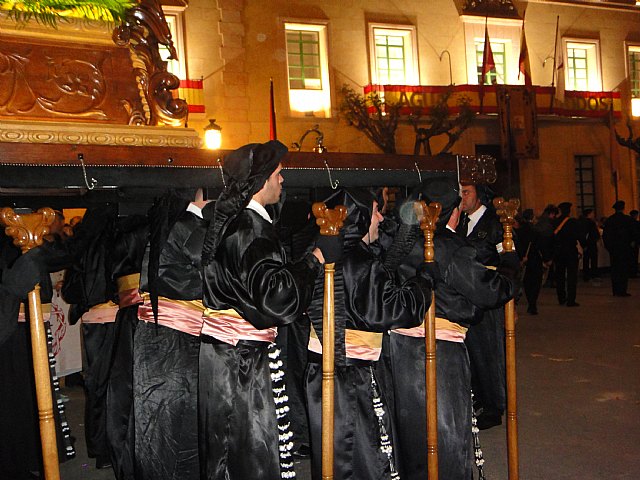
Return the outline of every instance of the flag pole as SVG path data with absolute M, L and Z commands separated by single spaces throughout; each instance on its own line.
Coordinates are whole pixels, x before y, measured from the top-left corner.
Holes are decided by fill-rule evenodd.
M 552 88 L 552 92 L 550 100 L 550 112 L 553 112 L 553 103 L 555 95 L 555 80 L 557 72 L 556 73 L 557 52 L 559 29 L 559 14 L 557 17 L 554 45 L 553 67 L 552 74 L 552 82 L 551 86 Z
M 274 94 L 273 78 L 270 78 L 270 107 L 269 105 L 270 111 L 269 113 L 270 117 L 270 140 L 277 140 L 276 119 L 275 111 Z
M 481 76 L 479 84 L 479 93 L 480 101 L 479 114 L 483 114 L 484 94 L 484 88 L 486 72 L 485 70 L 488 59 L 488 53 L 487 42 L 489 38 L 488 35 L 488 15 L 485 18 L 485 31 L 483 51 L 483 56 L 481 70 Z

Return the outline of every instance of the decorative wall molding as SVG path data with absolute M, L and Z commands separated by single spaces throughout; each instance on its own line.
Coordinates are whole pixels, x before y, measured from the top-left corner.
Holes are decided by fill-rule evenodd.
M 45 144 L 100 145 L 125 146 L 151 146 L 201 148 L 202 140 L 194 129 L 180 129 L 167 127 L 100 125 L 71 122 L 22 121 L 0 120 L 0 142 Z

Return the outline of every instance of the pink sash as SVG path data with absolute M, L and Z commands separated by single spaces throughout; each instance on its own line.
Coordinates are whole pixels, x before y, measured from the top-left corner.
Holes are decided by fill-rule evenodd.
M 259 330 L 245 320 L 233 309 L 225 310 L 218 310 L 206 309 L 204 313 L 204 321 L 202 329 L 202 335 L 210 336 L 222 342 L 236 346 L 240 340 L 248 340 L 266 342 L 270 343 L 274 342 L 277 335 L 277 328 L 275 327 Z
M 98 324 L 115 322 L 118 306 L 111 301 L 96 305 L 90 308 L 90 310 L 82 315 L 82 323 L 89 324 Z
M 158 324 L 170 328 L 195 336 L 199 336 L 202 328 L 202 316 L 204 311 L 204 307 L 201 300 L 176 300 L 170 299 L 160 296 L 158 299 Z M 148 322 L 155 322 L 149 295 L 147 292 L 142 294 L 143 304 L 139 306 L 138 315 L 140 320 Z
M 139 291 L 140 274 L 136 273 L 120 277 L 116 280 L 118 289 L 118 303 L 120 308 L 124 308 L 132 305 L 144 303 Z
M 435 334 L 437 340 L 441 340 L 460 343 L 464 342 L 466 336 L 467 328 L 443 318 L 436 317 Z M 424 322 L 419 326 L 406 329 L 395 329 L 391 331 L 394 333 L 414 337 L 425 337 L 425 325 Z

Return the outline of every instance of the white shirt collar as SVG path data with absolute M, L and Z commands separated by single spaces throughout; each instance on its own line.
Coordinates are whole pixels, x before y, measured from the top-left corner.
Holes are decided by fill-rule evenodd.
M 466 235 L 468 236 L 473 230 L 480 219 L 487 209 L 486 205 L 481 205 L 477 210 L 468 216 L 469 220 L 467 226 L 467 230 Z
M 252 198 L 246 208 L 250 209 L 254 211 L 260 215 L 263 218 L 270 223 L 274 223 L 273 222 L 270 216 L 264 206 L 263 206 Z
M 201 218 L 203 218 L 202 211 L 202 209 L 193 203 L 189 203 L 186 210 L 192 213 Z

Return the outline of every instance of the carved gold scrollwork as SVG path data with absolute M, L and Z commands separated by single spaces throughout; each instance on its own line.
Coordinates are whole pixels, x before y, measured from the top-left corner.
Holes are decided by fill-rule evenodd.
M 167 71 L 167 64 L 160 56 L 158 45 L 162 44 L 169 48 L 171 59 L 177 59 L 177 54 L 171 38 L 171 34 L 158 0 L 143 0 L 129 11 L 124 22 L 113 31 L 113 41 L 120 46 L 129 45 L 134 54 L 141 60 L 142 66 L 136 68 L 136 76 L 140 85 L 149 109 L 150 118 L 146 122 L 150 125 L 156 125 L 163 124 L 173 126 L 182 126 L 186 121 L 188 113 L 187 103 L 182 99 L 174 98 L 172 92 L 179 87 L 179 79 Z
M 503 226 L 504 233 L 503 246 L 504 250 L 508 252 L 513 251 L 514 246 L 513 239 L 512 229 L 515 222 L 515 216 L 520 206 L 520 199 L 510 199 L 509 201 L 505 201 L 501 196 L 492 200 L 497 213 Z
M 433 262 L 435 257 L 433 237 L 436 228 L 436 224 L 442 209 L 441 204 L 436 202 L 433 202 L 428 205 L 423 201 L 419 201 L 414 204 L 416 215 L 420 221 L 420 227 L 423 232 L 425 240 L 424 245 L 424 254 L 425 262 Z
M 50 208 L 41 208 L 35 213 L 19 214 L 10 208 L 4 208 L 0 210 L 0 223 L 4 224 L 6 234 L 14 239 L 13 243 L 21 249 L 23 253 L 43 243 L 44 236 L 50 232 L 50 227 L 54 222 L 56 218 L 55 212 Z
M 329 209 L 324 202 L 317 202 L 312 205 L 313 214 L 316 218 L 316 223 L 320 228 L 320 234 L 327 236 L 337 236 L 347 216 L 347 208 L 342 205 L 338 205 L 333 209 Z

